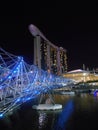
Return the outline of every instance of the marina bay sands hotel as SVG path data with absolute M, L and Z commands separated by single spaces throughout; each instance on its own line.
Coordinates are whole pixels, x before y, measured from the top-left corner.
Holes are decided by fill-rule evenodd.
M 54 74 L 61 75 L 63 73 L 67 72 L 67 59 L 66 50 L 64 48 L 60 47 L 57 46 L 50 42 L 37 27 L 31 24 L 30 26 L 29 24 L 29 30 L 34 37 L 34 65 L 36 65 L 41 69 L 48 71 L 50 74 L 50 72 Z

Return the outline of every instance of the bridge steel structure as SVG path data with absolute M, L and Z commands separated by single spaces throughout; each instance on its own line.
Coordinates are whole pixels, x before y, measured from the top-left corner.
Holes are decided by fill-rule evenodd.
M 24 57 L 16 56 L 8 52 L 1 48 L 0 49 L 0 117 L 1 117 L 10 111 L 13 111 L 13 109 L 22 104 L 36 97 L 41 94 L 45 93 L 55 88 L 59 88 L 67 85 L 73 82 L 69 79 L 65 78 L 61 76 L 55 75 L 41 69 L 34 65 L 30 65 L 25 62 L 23 58 Z

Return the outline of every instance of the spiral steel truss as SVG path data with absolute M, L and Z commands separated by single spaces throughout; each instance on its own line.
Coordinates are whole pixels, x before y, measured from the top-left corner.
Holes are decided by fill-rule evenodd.
M 38 67 L 36 66 L 27 64 L 23 59 L 23 57 L 19 57 L 14 55 L 7 52 L 1 48 L 0 49 L 0 117 L 2 117 L 2 116 L 10 111 L 11 111 L 18 106 L 37 96 L 50 90 L 51 89 L 62 87 L 63 85 L 68 84 L 70 80 L 59 76 L 52 75 L 52 74 L 42 70 L 38 69 Z

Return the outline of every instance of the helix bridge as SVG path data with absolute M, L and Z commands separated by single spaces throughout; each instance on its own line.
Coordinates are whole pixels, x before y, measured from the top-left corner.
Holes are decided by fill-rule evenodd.
M 28 64 L 24 61 L 23 57 L 17 56 L 14 55 L 0 48 L 0 117 L 1 117 L 13 109 L 28 101 L 29 100 L 34 98 L 41 94 L 53 89 L 56 88 L 62 87 L 71 82 L 70 79 L 63 78 L 62 76 L 53 75 L 53 74 L 46 72 L 48 71 L 40 70 L 37 66 Z

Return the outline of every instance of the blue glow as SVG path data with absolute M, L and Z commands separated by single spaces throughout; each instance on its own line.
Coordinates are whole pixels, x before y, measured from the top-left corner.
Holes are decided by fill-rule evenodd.
M 17 71 L 19 69 L 19 65 L 16 69 Z
M 34 94 L 37 94 L 39 92 L 37 91 L 36 90 Z
M 31 90 L 28 89 L 26 90 L 25 91 L 25 92 L 29 92 Z
M 2 87 L 4 86 L 0 86 L 0 89 L 4 88 Z
M 19 98 L 15 101 L 17 102 L 20 102 L 21 98 Z
M 19 55 L 18 57 L 19 61 L 21 58 Z
M 9 76 L 8 79 L 11 79 L 12 77 L 13 76 Z
M 0 118 L 4 117 L 3 116 L 2 112 L 0 115 Z
M 98 96 L 98 90 L 96 90 L 95 89 L 94 94 L 95 97 Z
M 74 105 L 72 100 L 70 100 L 67 104 L 67 106 L 66 104 L 58 119 L 54 127 L 55 129 L 56 130 L 65 130 L 66 124 L 68 120 L 72 114 L 74 109 Z
M 17 71 L 14 71 L 15 74 Z
M 26 100 L 27 101 L 31 99 L 29 96 Z
M 1 82 L 3 80 L 1 79 L 0 79 Z

